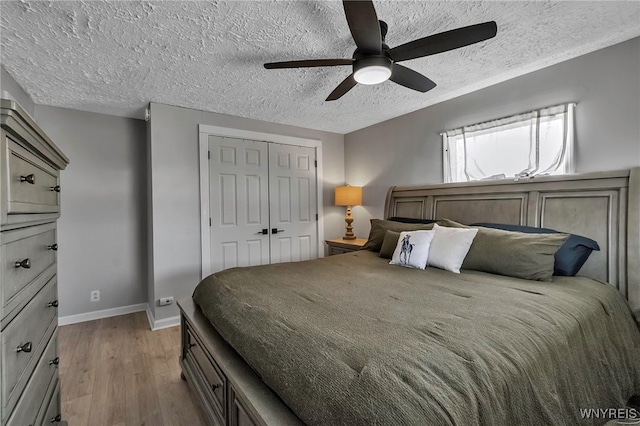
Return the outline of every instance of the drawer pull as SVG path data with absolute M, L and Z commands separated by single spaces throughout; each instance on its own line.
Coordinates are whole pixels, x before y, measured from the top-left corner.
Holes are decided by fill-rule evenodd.
M 21 352 L 30 353 L 32 350 L 32 342 L 28 342 L 20 346 L 17 346 L 16 352 Z
M 58 192 L 58 194 L 61 190 L 60 186 L 59 185 L 55 185 L 57 186 L 50 187 L 50 190 L 54 192 Z
M 26 182 L 30 184 L 35 184 L 35 176 L 34 174 L 30 174 L 26 176 L 20 176 L 20 182 Z
M 16 261 L 15 263 L 15 267 L 18 268 L 30 269 L 31 267 L 31 263 L 29 258 L 28 258 L 21 261 Z
M 57 308 L 59 304 L 57 299 L 53 301 L 48 303 L 47 306 L 48 307 L 53 307 Z
M 58 365 L 59 363 L 59 357 L 57 357 L 49 361 L 49 365 Z
M 188 346 L 189 349 L 196 346 L 198 345 L 195 343 L 189 343 Z
M 50 422 L 53 423 L 61 422 L 61 414 L 60 414 L 56 415 L 57 416 L 51 418 Z
M 223 385 L 221 384 L 212 384 L 211 387 L 213 392 L 214 392 Z
M 58 245 L 59 244 L 55 243 L 51 245 L 48 245 L 47 248 L 49 250 L 57 251 L 58 249 Z

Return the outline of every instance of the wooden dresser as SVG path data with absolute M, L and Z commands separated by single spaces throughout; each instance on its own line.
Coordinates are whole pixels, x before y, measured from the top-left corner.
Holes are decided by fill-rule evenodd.
M 16 102 L 2 99 L 0 103 L 0 341 L 0 424 L 22 426 L 62 423 L 58 376 L 57 333 L 58 314 L 57 285 L 57 242 L 56 221 L 60 215 L 60 171 L 66 167 L 68 160 L 24 110 Z

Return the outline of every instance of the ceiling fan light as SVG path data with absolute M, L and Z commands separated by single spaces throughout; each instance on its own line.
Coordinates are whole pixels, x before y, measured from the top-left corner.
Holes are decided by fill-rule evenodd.
M 389 79 L 391 75 L 391 69 L 383 66 L 377 65 L 369 66 L 357 70 L 354 74 L 354 78 L 358 83 L 366 85 L 373 85 L 381 83 Z
M 353 72 L 355 81 L 361 84 L 368 85 L 373 85 L 381 83 L 389 79 L 392 73 L 392 60 L 385 56 L 379 56 L 367 56 L 356 60 L 353 65 Z

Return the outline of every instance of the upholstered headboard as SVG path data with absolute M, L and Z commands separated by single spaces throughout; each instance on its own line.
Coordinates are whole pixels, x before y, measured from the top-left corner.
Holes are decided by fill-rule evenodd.
M 581 235 L 594 239 L 599 243 L 602 251 L 593 253 L 579 274 L 609 283 L 617 288 L 629 301 L 636 315 L 640 314 L 640 167 L 629 170 L 559 176 L 539 177 L 517 181 L 505 180 L 402 187 L 392 187 L 388 192 L 385 207 L 385 218 L 396 216 L 429 219 L 448 218 L 462 223 L 489 222 L 543 227 Z

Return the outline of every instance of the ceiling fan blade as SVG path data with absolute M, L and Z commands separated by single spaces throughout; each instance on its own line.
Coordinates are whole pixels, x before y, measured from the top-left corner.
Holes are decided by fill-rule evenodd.
M 314 67 L 334 66 L 352 65 L 353 61 L 352 59 L 318 59 L 314 60 L 308 60 L 288 61 L 267 63 L 263 64 L 266 69 L 297 68 Z
M 340 98 L 350 90 L 357 84 L 352 74 L 351 74 L 337 86 L 334 90 L 326 99 L 326 101 L 331 101 L 336 100 Z
M 347 21 L 349 27 L 353 38 L 357 46 L 361 51 L 373 53 L 380 53 L 382 49 L 382 39 L 380 26 L 374 6 L 371 0 L 343 0 L 343 4 Z
M 444 52 L 466 46 L 492 38 L 497 34 L 497 25 L 495 21 L 491 21 L 485 23 L 477 24 L 448 31 L 425 37 L 396 47 L 389 50 L 390 57 L 396 62 L 418 58 Z
M 436 83 L 423 75 L 413 70 L 398 64 L 394 64 L 392 73 L 390 80 L 405 87 L 424 93 L 436 87 Z

